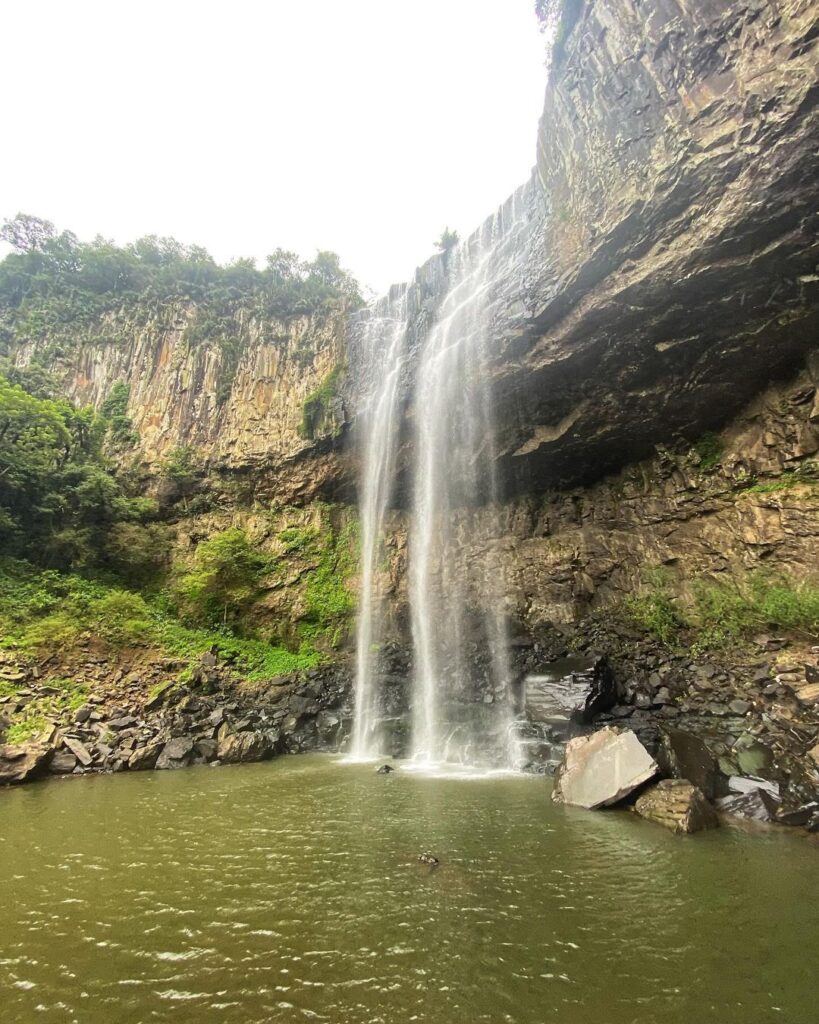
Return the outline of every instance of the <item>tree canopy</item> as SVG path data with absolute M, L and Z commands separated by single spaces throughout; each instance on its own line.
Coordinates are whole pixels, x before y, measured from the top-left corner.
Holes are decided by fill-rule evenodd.
M 29 393 L 19 384 L 0 374 L 0 545 L 5 553 L 23 554 L 42 564 L 64 568 L 105 563 L 107 533 L 115 523 L 140 522 L 151 515 L 155 503 L 143 498 L 129 498 L 124 494 L 104 456 L 103 441 L 122 424 L 88 408 L 79 409 L 67 401 Z
M 304 315 L 314 315 L 340 304 L 355 307 L 362 303 L 357 284 L 333 252 L 319 252 L 313 260 L 301 260 L 295 253 L 277 248 L 260 270 L 252 259 L 242 259 L 220 266 L 202 246 L 184 245 L 171 238 L 148 236 L 123 247 L 99 236 L 84 244 L 70 231 L 59 232 L 51 222 L 20 213 L 3 224 L 0 236 L 15 249 L 0 262 L 0 344 L 36 337 L 52 330 L 78 330 L 108 313 L 135 306 L 187 300 L 208 307 L 211 313 L 202 320 L 213 325 L 243 309 L 264 316 L 285 320 Z

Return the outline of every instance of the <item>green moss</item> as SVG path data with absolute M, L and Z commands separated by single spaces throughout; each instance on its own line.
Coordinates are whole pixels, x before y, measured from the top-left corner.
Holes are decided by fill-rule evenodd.
M 808 462 L 792 470 L 785 470 L 781 477 L 771 480 L 754 484 L 741 490 L 740 494 L 762 494 L 789 491 L 799 487 L 808 487 L 813 491 L 819 484 L 819 465 L 815 462 Z
M 696 633 L 697 648 L 724 646 L 737 641 L 753 630 L 773 628 L 792 631 L 812 637 L 819 633 L 819 585 L 811 581 L 794 582 L 786 577 L 757 573 L 735 584 L 723 584 L 701 581 L 694 585 L 695 598 L 691 616 Z
M 702 471 L 709 472 L 715 469 L 720 465 L 724 449 L 721 438 L 715 432 L 705 432 L 692 446 L 699 457 L 699 466 Z
M 671 587 L 674 576 L 664 567 L 657 567 L 644 570 L 643 582 L 638 593 L 628 599 L 625 604 L 626 613 L 632 624 L 656 637 L 663 644 L 670 645 L 678 638 L 685 621 L 678 607 Z
M 46 720 L 41 716 L 29 715 L 22 720 L 13 722 L 6 731 L 5 740 L 8 744 L 13 745 L 25 743 L 46 729 L 47 725 Z
M 130 386 L 124 382 L 120 381 L 114 384 L 108 396 L 101 406 L 101 413 L 107 419 L 109 436 L 115 447 L 132 447 L 139 442 L 139 435 L 133 427 L 133 423 L 127 414 L 127 407 L 130 395 Z
M 114 649 L 139 644 L 176 657 L 197 660 L 205 651 L 215 650 L 220 657 L 249 679 L 257 680 L 314 667 L 321 662 L 323 655 L 307 636 L 302 638 L 295 650 L 257 638 L 240 638 L 227 630 L 201 628 L 181 623 L 161 599 L 146 600 L 139 595 L 73 575 L 37 571 L 28 564 L 5 560 L 0 565 L 0 647 L 12 649 L 25 656 L 58 646 L 67 647 L 84 634 L 104 640 Z
M 47 686 L 58 691 L 54 694 L 42 695 L 34 698 L 18 713 L 13 716 L 10 726 L 6 731 L 6 742 L 12 744 L 25 742 L 49 728 L 50 720 L 57 719 L 66 711 L 74 712 L 86 702 L 89 689 L 82 683 L 73 679 L 47 679 Z
M 194 629 L 168 619 L 163 619 L 157 623 L 155 638 L 161 648 L 174 656 L 196 660 L 205 652 L 212 651 L 222 660 L 231 665 L 246 678 L 251 681 L 258 681 L 315 667 L 322 661 L 322 655 L 308 641 L 302 642 L 296 652 L 279 645 L 273 645 L 259 639 L 244 639 L 216 630 Z
M 632 624 L 654 636 L 664 644 L 671 645 L 685 641 L 691 654 L 697 656 L 708 650 L 732 645 L 759 629 L 775 629 L 793 632 L 811 638 L 819 634 L 819 582 L 812 580 L 796 581 L 785 576 L 756 572 L 742 579 L 723 583 L 699 579 L 693 583 L 693 599 L 685 602 L 672 589 L 670 577 L 658 576 L 655 569 L 646 573 L 646 583 L 636 595 L 626 601 L 625 610 Z
M 301 526 L 287 527 L 279 532 L 278 538 L 284 546 L 286 553 L 309 550 L 320 537 L 320 532 L 314 525 Z
M 328 426 L 332 409 L 332 404 L 338 393 L 338 386 L 344 370 L 343 364 L 339 363 L 334 366 L 325 377 L 317 389 L 305 398 L 302 407 L 302 420 L 299 432 L 304 439 L 313 439 Z
M 348 624 L 355 610 L 355 599 L 348 585 L 357 568 L 359 541 L 357 520 L 351 518 L 337 531 L 332 528 L 329 507 L 325 506 L 322 510 L 323 527 L 323 542 L 320 552 L 318 565 L 310 574 L 305 591 L 306 623 L 318 628 L 325 635 L 329 634 L 331 645 L 338 642 L 338 637 Z

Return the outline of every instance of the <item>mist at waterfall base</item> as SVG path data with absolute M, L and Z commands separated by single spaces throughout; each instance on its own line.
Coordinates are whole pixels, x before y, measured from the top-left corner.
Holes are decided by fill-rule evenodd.
M 494 286 L 509 276 L 510 257 L 527 222 L 525 189 L 520 190 L 470 238 L 441 257 L 447 282 L 427 329 L 416 327 L 430 316 L 429 301 L 407 301 L 415 284 L 395 288 L 369 310 L 362 329 L 362 350 L 370 364 L 372 381 L 358 414 L 361 460 L 360 510 L 362 543 L 360 612 L 358 624 L 354 724 L 350 755 L 353 760 L 374 759 L 394 752 L 389 733 L 397 723 L 383 711 L 384 672 L 381 651 L 384 640 L 385 571 L 383 566 L 386 516 L 395 495 L 399 444 L 409 453 L 411 497 L 408 513 L 408 590 L 412 648 L 408 764 L 429 771 L 453 765 L 474 770 L 516 769 L 521 763 L 511 688 L 503 567 L 498 552 L 501 522 L 490 525 L 489 551 L 483 576 L 474 580 L 474 566 L 466 565 L 459 513 L 480 504 L 490 511 L 499 505 L 495 468 L 495 426 L 490 385 L 488 344 Z M 407 418 L 409 437 L 401 437 L 407 394 L 412 395 Z M 480 672 L 491 689 L 474 685 Z

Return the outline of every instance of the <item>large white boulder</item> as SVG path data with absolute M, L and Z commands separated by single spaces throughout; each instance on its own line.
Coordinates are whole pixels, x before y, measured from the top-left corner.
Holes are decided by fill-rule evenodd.
M 613 805 L 624 799 L 637 788 L 657 774 L 658 765 L 633 732 L 608 726 L 592 734 L 574 738 L 567 744 L 563 760 L 556 774 L 552 796 L 555 801 L 592 809 Z

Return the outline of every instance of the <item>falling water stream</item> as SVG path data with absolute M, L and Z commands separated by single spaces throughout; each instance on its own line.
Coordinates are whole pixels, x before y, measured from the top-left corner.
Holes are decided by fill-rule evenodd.
M 361 564 L 361 597 L 357 638 L 355 700 L 356 710 L 351 750 L 354 759 L 363 759 L 381 753 L 378 726 L 377 648 L 381 638 L 382 597 L 378 584 L 385 514 L 392 494 L 398 419 L 399 378 L 405 354 L 407 330 L 406 289 L 401 289 L 397 295 L 392 295 L 379 302 L 365 326 L 365 346 L 379 384 L 360 413 L 359 420 L 364 443 L 363 448 L 360 515 L 362 535 Z
M 411 391 L 410 435 L 409 596 L 413 652 L 410 755 L 415 764 L 432 767 L 446 762 L 510 768 L 520 760 L 512 726 L 508 648 L 504 611 L 505 585 L 499 559 L 491 557 L 500 537 L 490 346 L 494 293 L 499 282 L 508 280 L 526 218 L 526 205 L 520 191 L 466 241 L 445 255 L 447 286 L 429 330 L 422 332 Z M 401 308 L 383 299 L 366 324 L 367 350 L 373 352 L 372 336 L 379 340 L 381 367 L 361 411 L 362 451 L 361 515 L 362 529 L 362 586 L 357 648 L 356 706 L 352 753 L 357 758 L 381 754 L 377 726 L 380 685 L 373 652 L 381 640 L 381 606 L 377 568 L 387 508 L 395 488 L 397 421 L 404 413 L 400 393 L 401 370 L 407 357 L 408 322 L 405 292 Z M 468 565 L 463 535 L 465 518 L 479 506 L 483 511 L 481 522 L 488 552 L 485 573 L 475 586 L 474 567 Z M 478 649 L 489 653 L 480 667 L 475 656 Z M 475 698 L 479 689 L 484 695 L 479 706 Z M 489 678 L 476 685 L 480 672 Z

